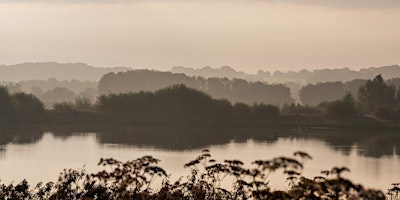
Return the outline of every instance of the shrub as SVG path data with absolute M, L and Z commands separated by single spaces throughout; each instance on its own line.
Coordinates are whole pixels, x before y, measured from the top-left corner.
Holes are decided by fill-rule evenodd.
M 327 115 L 331 117 L 338 118 L 346 118 L 354 116 L 358 113 L 356 113 L 355 101 L 353 97 L 349 92 L 347 95 L 346 95 L 340 100 L 335 101 L 327 103 L 326 107 Z
M 336 167 L 331 170 L 322 171 L 323 175 L 309 179 L 301 176 L 305 161 L 313 158 L 305 152 L 295 152 L 293 157 L 279 157 L 268 160 L 257 160 L 252 163 L 252 167 L 248 168 L 239 160 L 226 160 L 221 163 L 216 162 L 211 156 L 208 150 L 204 150 L 201 155 L 185 164 L 184 168 L 190 168 L 191 172 L 186 178 L 182 178 L 171 184 L 166 172 L 156 164 L 160 161 L 150 156 L 146 156 L 126 162 L 121 162 L 114 159 L 101 159 L 99 165 L 109 168 L 90 175 L 84 170 L 64 170 L 55 184 L 51 182 L 44 185 L 40 183 L 31 191 L 26 180 L 15 186 L 0 184 L 0 198 L 5 199 L 125 199 L 165 199 L 169 200 L 178 199 L 317 199 L 369 199 L 384 200 L 386 196 L 380 191 L 366 189 L 362 186 L 354 183 L 347 179 L 342 178 L 341 174 L 350 170 L 344 167 Z M 288 179 L 288 190 L 272 190 L 269 185 L 269 174 L 281 170 Z M 163 179 L 159 190 L 154 190 L 151 185 L 157 177 Z M 232 188 L 225 188 L 221 185 L 223 181 L 232 181 Z
M 380 106 L 378 107 L 377 107 L 374 113 L 374 117 L 375 116 L 381 119 L 390 120 L 394 119 L 395 115 L 394 111 L 384 106 Z
M 253 104 L 252 111 L 253 115 L 258 119 L 275 119 L 279 117 L 279 108 L 275 106 L 271 105 L 259 104 L 255 104 L 254 106 Z
M 284 113 L 293 114 L 313 114 L 322 112 L 317 108 L 312 106 L 305 105 L 305 106 L 299 104 L 295 104 L 293 103 L 289 105 L 288 104 L 284 104 L 282 108 L 282 112 Z
M 72 112 L 74 109 L 74 105 L 71 103 L 67 102 L 64 102 L 60 103 L 55 103 L 53 106 L 53 111 L 58 112 Z

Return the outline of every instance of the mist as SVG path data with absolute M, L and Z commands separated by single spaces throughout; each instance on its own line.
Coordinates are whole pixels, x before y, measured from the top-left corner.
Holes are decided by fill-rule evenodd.
M 49 3 L 45 1 L 10 3 L 0 2 L 0 35 L 2 64 L 15 64 L 25 62 L 45 62 L 49 61 L 66 62 L 82 62 L 101 67 L 126 66 L 136 68 L 151 68 L 165 70 L 175 66 L 185 66 L 197 68 L 207 66 L 217 67 L 227 65 L 239 70 L 252 73 L 261 68 L 269 71 L 345 67 L 356 69 L 367 67 L 399 64 L 400 38 L 398 3 L 391 1 L 386 2 L 387 7 L 377 6 L 373 7 L 371 1 L 355 1 L 354 6 L 334 1 L 338 3 L 314 3 L 314 1 L 304 1 L 279 3 L 275 1 L 116 1 L 107 4 L 102 1 L 85 1 L 80 3 L 59 1 Z

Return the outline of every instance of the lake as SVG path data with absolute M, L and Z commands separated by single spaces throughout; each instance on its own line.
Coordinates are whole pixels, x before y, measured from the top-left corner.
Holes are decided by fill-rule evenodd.
M 330 169 L 335 166 L 346 166 L 352 171 L 343 175 L 354 181 L 370 188 L 385 190 L 389 188 L 391 183 L 400 182 L 400 134 L 376 132 L 361 133 L 319 129 L 305 129 L 301 131 L 280 129 L 266 131 L 259 128 L 250 129 L 189 127 L 136 127 L 124 128 L 118 127 L 99 130 L 75 130 L 61 127 L 49 130 L 38 128 L 8 129 L 0 131 L 0 178 L 2 182 L 9 183 L 13 181 L 16 183 L 26 178 L 32 184 L 42 181 L 55 181 L 61 171 L 65 168 L 83 168 L 87 171 L 94 172 L 100 169 L 97 164 L 100 159 L 112 157 L 121 161 L 131 160 L 146 155 L 150 155 L 161 160 L 160 164 L 171 176 L 171 180 L 176 180 L 181 176 L 189 175 L 189 171 L 182 166 L 200 154 L 201 150 L 206 148 L 210 150 L 213 158 L 221 162 L 225 159 L 239 159 L 247 165 L 257 159 L 269 159 L 280 156 L 292 156 L 293 152 L 300 150 L 307 152 L 313 156 L 312 160 L 306 161 L 303 175 L 310 178 L 321 175 L 319 171 Z M 288 186 L 282 173 L 278 171 L 271 178 L 271 184 L 272 188 L 284 189 Z

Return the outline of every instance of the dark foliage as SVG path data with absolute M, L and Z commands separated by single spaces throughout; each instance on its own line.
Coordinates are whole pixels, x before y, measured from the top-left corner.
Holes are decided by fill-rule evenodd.
M 314 105 L 314 106 L 326 101 L 333 101 L 338 100 L 344 96 L 349 93 L 355 97 L 357 97 L 359 88 L 366 82 L 366 80 L 360 79 L 356 79 L 346 82 L 325 82 L 313 84 L 309 84 L 301 88 L 299 92 L 301 103 L 308 105 Z
M 326 107 L 328 117 L 329 116 L 335 118 L 339 118 L 346 119 L 354 116 L 357 115 L 356 108 L 356 104 L 355 100 L 351 94 L 349 92 L 348 94 L 344 96 L 341 100 L 337 100 L 332 102 L 327 103 Z
M 236 160 L 226 160 L 220 163 L 213 159 L 208 150 L 203 150 L 202 154 L 195 159 L 185 164 L 184 168 L 191 168 L 191 174 L 171 183 L 166 172 L 161 167 L 157 166 L 158 160 L 150 156 L 145 156 L 131 161 L 123 162 L 110 158 L 100 160 L 99 165 L 109 168 L 93 174 L 88 173 L 84 170 L 64 170 L 60 175 L 58 181 L 54 183 L 50 182 L 46 184 L 39 183 L 32 190 L 26 180 L 16 185 L 0 184 L 0 198 L 5 199 L 139 199 L 262 199 L 370 199 L 382 200 L 386 198 L 383 192 L 367 189 L 361 185 L 353 183 L 349 180 L 342 178 L 341 173 L 350 171 L 345 167 L 336 167 L 328 171 L 321 171 L 325 176 L 319 176 L 309 179 L 301 176 L 305 161 L 313 158 L 305 152 L 295 152 L 293 157 L 279 157 L 268 160 L 255 160 L 250 168 L 245 167 L 243 162 Z M 282 171 L 288 182 L 288 190 L 273 190 L 270 186 L 269 174 Z M 398 188 L 395 184 L 389 191 L 389 196 L 398 195 Z M 156 178 L 160 180 L 158 186 L 154 186 Z
M 226 99 L 232 102 L 243 102 L 248 104 L 261 103 L 278 105 L 284 103 L 291 103 L 294 101 L 290 96 L 290 89 L 283 85 L 270 85 L 259 82 L 249 82 L 243 79 L 211 78 L 191 77 L 184 74 L 177 74 L 168 72 L 164 72 L 145 70 L 136 70 L 134 71 L 116 73 L 110 73 L 103 76 L 99 82 L 98 90 L 100 94 L 121 93 L 145 91 L 155 91 L 172 85 L 183 84 L 188 87 L 202 91 L 210 95 L 215 98 L 219 98 Z
M 104 95 L 100 96 L 97 107 L 101 111 L 119 119 L 135 121 L 169 122 L 174 121 L 189 122 L 204 121 L 213 122 L 230 121 L 235 118 L 242 119 L 248 117 L 258 119 L 276 119 L 279 115 L 279 110 L 276 106 L 260 104 L 256 104 L 252 107 L 242 104 L 237 104 L 233 107 L 230 102 L 226 100 L 216 100 L 204 93 L 187 87 L 181 84 L 169 87 L 153 92 L 124 93 Z
M 0 122 L 34 122 L 43 121 L 45 117 L 45 111 L 43 103 L 39 99 L 34 96 L 30 94 L 21 93 L 17 93 L 11 94 L 6 87 L 0 87 Z
M 296 114 L 300 115 L 313 114 L 321 113 L 321 110 L 316 107 L 305 105 L 305 106 L 298 104 L 294 104 L 294 103 L 292 104 L 284 104 L 282 108 L 282 113 L 289 114 Z
M 342 82 L 325 82 L 327 83 L 310 84 L 303 87 L 299 92 L 300 98 L 303 104 L 310 105 L 317 105 L 322 102 L 327 101 L 331 101 L 339 99 L 343 96 L 344 92 L 344 86 Z
M 364 107 L 367 112 L 371 112 L 375 110 L 377 108 L 381 106 L 389 107 L 393 107 L 395 105 L 396 101 L 395 97 L 396 92 L 396 88 L 392 85 L 387 85 L 384 81 L 381 75 L 377 75 L 373 80 L 369 80 L 363 85 L 359 88 L 358 98 L 360 102 Z

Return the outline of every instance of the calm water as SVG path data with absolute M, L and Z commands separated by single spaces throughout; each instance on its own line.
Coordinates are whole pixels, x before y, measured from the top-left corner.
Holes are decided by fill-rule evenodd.
M 249 130 L 247 134 L 243 134 L 244 130 L 236 132 L 227 130 L 217 133 L 199 128 L 182 129 L 178 128 L 171 130 L 154 128 L 138 129 L 132 128 L 127 131 L 109 130 L 102 132 L 89 132 L 57 131 L 49 132 L 31 129 L 20 131 L 3 131 L 0 135 L 0 177 L 2 182 L 18 182 L 25 178 L 33 183 L 56 180 L 60 171 L 65 168 L 84 168 L 92 173 L 98 170 L 97 164 L 100 158 L 112 157 L 124 161 L 137 158 L 144 155 L 150 155 L 161 160 L 160 166 L 172 175 L 172 180 L 188 174 L 188 170 L 183 168 L 184 164 L 200 154 L 201 149 L 206 148 L 210 149 L 213 158 L 220 162 L 226 159 L 239 159 L 248 164 L 257 159 L 268 159 L 279 156 L 290 156 L 297 150 L 306 151 L 315 158 L 306 162 L 303 174 L 307 177 L 317 176 L 321 170 L 330 169 L 335 166 L 346 166 L 352 170 L 344 175 L 356 182 L 371 188 L 386 190 L 392 182 L 400 182 L 400 157 L 398 156 L 400 148 L 400 134 L 392 133 L 371 133 L 365 134 L 357 133 L 343 133 L 328 131 L 301 131 L 303 133 L 274 131 L 269 132 Z M 272 186 L 283 190 L 287 184 L 279 171 L 271 179 Z M 202 132 L 206 134 L 201 136 L 191 136 Z

